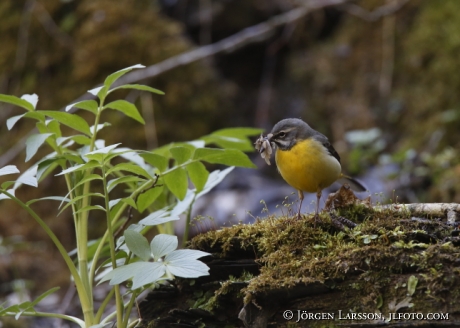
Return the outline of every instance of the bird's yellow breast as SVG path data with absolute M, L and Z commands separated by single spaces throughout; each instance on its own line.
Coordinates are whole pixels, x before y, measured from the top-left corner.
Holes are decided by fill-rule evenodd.
M 284 180 L 290 185 L 298 190 L 314 193 L 327 187 L 337 180 L 341 174 L 341 166 L 338 160 L 328 153 L 327 149 L 319 142 L 310 138 L 297 142 L 290 150 L 282 150 L 278 147 L 276 151 L 275 158 L 278 169 Z

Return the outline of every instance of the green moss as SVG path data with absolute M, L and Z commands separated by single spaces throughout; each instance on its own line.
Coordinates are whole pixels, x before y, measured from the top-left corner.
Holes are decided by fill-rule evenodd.
M 340 210 L 343 216 L 359 218 L 361 222 L 355 229 L 340 231 L 333 228 L 327 213 L 321 213 L 321 223 L 313 224 L 311 215 L 298 220 L 292 217 L 269 217 L 252 225 L 240 225 L 206 233 L 195 237 L 191 242 L 190 247 L 212 252 L 215 257 L 226 258 L 254 258 L 261 266 L 259 275 L 253 277 L 242 291 L 245 303 L 252 302 L 281 290 L 291 290 L 316 283 L 323 284 L 342 293 L 347 303 L 341 307 L 358 311 L 370 311 L 395 312 L 394 307 L 407 307 L 410 301 L 417 307 L 427 306 L 427 299 L 441 301 L 445 300 L 443 295 L 449 290 L 449 301 L 459 300 L 456 284 L 460 283 L 459 270 L 455 265 L 460 253 L 460 249 L 451 242 L 444 242 L 451 234 L 452 229 L 437 220 L 412 221 L 409 214 L 395 214 L 354 207 Z M 408 292 L 407 283 L 411 276 L 418 281 L 412 296 L 406 300 Z M 225 293 L 231 285 L 232 280 L 223 283 L 219 293 Z

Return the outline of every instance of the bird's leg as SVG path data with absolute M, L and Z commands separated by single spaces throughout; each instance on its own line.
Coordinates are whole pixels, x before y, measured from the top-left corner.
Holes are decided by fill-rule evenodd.
M 297 216 L 297 219 L 300 219 L 301 217 L 301 213 L 300 215 L 302 203 L 304 199 L 304 195 L 302 191 L 300 190 L 298 190 L 298 194 L 300 202 Z
M 314 225 L 316 228 L 316 222 L 318 221 L 322 221 L 319 218 L 319 208 L 320 200 L 322 193 L 322 191 L 319 187 L 316 194 L 317 198 L 316 207 L 314 219 Z

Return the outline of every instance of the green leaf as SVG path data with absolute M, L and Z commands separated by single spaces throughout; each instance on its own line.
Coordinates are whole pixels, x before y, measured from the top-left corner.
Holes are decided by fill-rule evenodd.
M 36 202 L 46 200 L 53 200 L 63 202 L 70 202 L 70 199 L 64 197 L 58 196 L 48 196 L 50 197 L 46 197 L 35 199 L 33 199 L 27 202 L 26 205 L 28 206 Z
M 47 121 L 46 123 L 43 122 L 37 122 L 36 125 L 37 130 L 38 128 L 39 134 L 45 134 L 49 133 L 54 134 L 53 132 L 49 131 L 49 129 L 46 124 L 50 122 L 51 121 Z M 52 138 L 48 138 L 46 141 L 49 146 L 54 150 L 58 149 L 57 148 L 57 137 L 55 134 Z
M 102 206 L 98 205 L 90 205 L 92 206 L 87 206 L 80 209 L 73 214 L 78 214 L 78 213 L 87 211 L 96 210 L 100 210 L 106 212 L 106 211 Z
M 204 148 L 200 148 L 195 151 L 194 158 L 200 160 L 215 164 L 221 164 L 231 166 L 237 166 L 241 167 L 254 168 L 256 167 L 249 158 L 248 156 L 241 151 L 236 149 L 226 149 Z
M 9 165 L 2 167 L 0 170 L 0 176 L 12 174 L 20 173 L 20 172 L 15 165 Z
M 139 166 L 135 164 L 129 163 L 121 163 L 108 170 L 106 174 L 108 177 L 111 173 L 119 171 L 125 171 L 142 176 L 148 179 L 152 179 L 152 178 L 149 173 Z
M 139 155 L 148 163 L 154 167 L 155 167 L 161 172 L 165 172 L 168 168 L 168 159 L 164 156 L 158 154 L 147 152 L 143 153 Z
M 1 184 L 1 189 L 6 190 L 10 187 L 15 184 L 15 181 L 6 181 Z M 0 199 L 5 199 L 4 196 L 5 196 L 4 194 L 0 194 Z M 14 190 L 13 191 L 14 193 Z
M 59 287 L 54 287 L 43 293 L 34 300 L 31 304 L 32 307 L 39 303 L 42 300 L 53 293 L 59 290 L 61 288 Z
M 109 272 L 100 280 L 99 284 L 105 281 L 110 280 L 110 284 L 112 285 L 119 284 L 127 280 L 132 278 L 137 271 L 144 268 L 145 263 L 149 263 L 147 262 L 134 262 L 136 263 L 132 263 L 122 266 L 118 267 L 115 269 Z
M 182 164 L 191 158 L 192 154 L 192 150 L 190 148 L 184 147 L 178 146 L 180 147 L 174 147 L 170 149 L 170 152 L 175 160 L 176 160 L 178 165 L 180 165 Z
M 108 108 L 120 111 L 121 112 L 139 122 L 143 124 L 145 124 L 145 122 L 135 105 L 125 100 L 116 100 L 104 106 L 104 109 Z
M 151 256 L 150 247 L 148 242 L 146 238 L 140 233 L 136 231 L 128 229 L 124 231 L 125 242 L 129 250 L 144 261 L 148 261 Z
M 121 199 L 122 202 L 125 203 L 130 206 L 137 210 L 137 206 L 133 198 L 129 197 L 126 197 Z
M 16 96 L 0 94 L 0 102 L 3 102 L 18 106 L 23 108 L 29 111 L 34 111 L 35 109 L 33 105 L 28 101 L 17 97 Z
M 150 250 L 155 260 L 158 260 L 162 257 L 172 252 L 177 249 L 178 245 L 178 240 L 177 236 L 170 235 L 166 234 L 157 234 L 152 240 L 150 246 Z
M 134 290 L 139 288 L 145 285 L 149 285 L 158 281 L 164 276 L 165 272 L 165 264 L 157 262 L 152 263 L 148 262 L 144 262 L 145 264 L 144 268 L 138 271 L 134 277 L 132 281 L 133 283 L 131 288 Z
M 106 78 L 104 82 L 104 86 L 105 86 L 108 88 L 119 78 L 130 71 L 137 68 L 145 68 L 145 66 L 140 64 L 138 64 L 122 69 L 111 74 Z
M 196 194 L 195 190 L 188 189 L 187 192 L 186 197 L 182 200 L 178 201 L 171 210 L 171 216 L 178 216 L 188 211 L 190 208 L 195 199 Z
M 96 174 L 91 174 L 84 177 L 84 178 L 79 181 L 78 182 L 72 190 L 73 190 L 78 187 L 87 182 L 97 180 L 102 180 L 102 177 L 100 175 Z
M 118 154 L 110 154 L 112 150 L 113 150 L 118 147 L 121 143 L 117 143 L 117 144 L 110 145 L 102 148 L 97 149 L 84 155 L 87 159 L 92 160 L 99 161 L 97 162 L 101 163 L 111 155 L 118 156 Z
M 62 135 L 59 122 L 55 120 L 50 120 L 47 125 L 49 132 L 55 134 L 56 137 L 58 138 L 62 136 Z
M 38 182 L 36 176 L 38 166 L 37 165 L 33 165 L 19 176 L 16 180 L 14 187 L 14 189 L 18 189 L 21 184 L 31 185 L 30 186 L 36 187 L 38 186 Z
M 137 203 L 138 211 L 141 213 L 146 209 L 162 194 L 163 190 L 163 186 L 156 186 L 146 191 L 138 196 Z
M 32 308 L 31 303 L 30 301 L 26 301 L 20 304 L 19 303 L 20 311 L 15 315 L 15 319 L 18 320 L 23 313 L 28 310 L 31 310 Z
M 100 164 L 96 161 L 91 161 L 85 164 L 80 164 L 76 165 L 64 170 L 56 175 L 57 176 L 69 173 L 74 172 L 80 171 L 97 167 L 100 167 Z
M 180 147 L 184 147 L 191 150 L 193 152 L 194 152 L 196 148 L 200 148 L 204 146 L 204 141 L 200 140 L 196 141 L 186 142 L 176 142 L 168 144 L 165 145 L 151 150 L 151 153 L 163 156 L 169 159 L 169 158 L 173 157 L 170 151 L 171 148 Z
M 102 177 L 99 175 L 95 174 L 91 174 L 86 176 L 79 181 L 78 182 L 66 196 L 67 198 L 70 194 L 70 193 L 83 184 L 90 181 L 98 180 L 102 180 Z
M 45 115 L 41 112 L 43 111 L 35 111 L 31 112 L 28 112 L 24 114 L 24 117 L 29 118 L 30 118 L 34 119 L 38 121 L 45 122 Z
M 186 249 L 178 250 L 170 253 L 165 257 L 164 261 L 167 267 L 167 270 L 175 276 L 186 278 L 195 278 L 206 275 L 209 275 L 209 267 L 205 264 L 197 259 L 201 257 L 210 255 L 212 254 L 196 250 Z
M 418 281 L 418 278 L 416 276 L 412 275 L 411 275 L 408 280 L 407 288 L 408 290 L 408 296 L 412 296 L 415 292 Z
M 180 219 L 179 215 L 173 214 L 168 210 L 162 209 L 151 213 L 147 216 L 138 222 L 140 223 L 140 224 L 148 226 L 152 226 L 161 224 L 172 221 L 176 221 Z
M 92 89 L 87 91 L 102 100 L 103 98 L 104 100 L 107 95 L 108 89 L 108 87 L 103 85 Z
M 59 165 L 62 160 L 62 158 L 58 157 L 54 157 L 52 158 L 48 158 L 40 161 L 38 164 L 37 172 L 36 177 L 38 181 L 41 181 L 43 175 L 43 178 L 48 175 L 51 171 Z M 43 174 L 47 173 L 46 174 L 46 175 Z
M 108 188 L 109 193 L 110 192 L 119 184 L 123 183 L 127 184 L 131 182 L 135 182 L 135 183 L 143 181 L 142 182 L 147 181 L 144 179 L 142 179 L 136 176 L 124 176 L 109 181 L 107 186 Z
M 72 164 L 84 164 L 86 163 L 80 155 L 78 155 L 71 153 L 65 153 L 60 156 L 56 157 L 58 159 L 62 159 Z
M 74 140 L 77 144 L 84 145 L 90 145 L 91 143 L 91 139 L 89 137 L 82 135 L 73 135 L 75 136 L 71 136 L 70 139 Z
M 100 154 L 108 154 L 113 150 L 118 147 L 121 143 L 116 143 L 118 144 L 113 144 L 108 146 L 102 147 L 104 148 L 99 148 L 90 152 L 86 154 L 85 155 L 85 156 L 89 155 Z
M 1 306 L 0 307 L 0 316 L 4 316 L 8 314 L 15 313 L 16 313 L 20 311 L 20 308 L 18 304 L 17 304 L 4 308 Z M 2 305 L 4 304 L 3 302 Z
M 254 147 L 251 141 L 248 137 L 253 136 L 259 135 L 262 131 L 261 129 L 253 128 L 229 128 L 216 131 L 211 134 L 204 136 L 200 139 L 205 141 L 208 144 L 212 143 L 217 145 L 223 148 L 228 148 L 237 149 L 243 151 L 253 151 Z
M 46 140 L 48 138 L 53 134 L 49 133 L 45 133 L 43 134 L 36 134 L 29 136 L 27 140 L 26 141 L 26 157 L 25 161 L 27 162 L 28 161 L 35 155 L 39 148 Z
M 164 175 L 164 180 L 166 184 L 169 189 L 178 199 L 182 200 L 185 196 L 187 191 L 188 185 L 188 181 L 186 171 L 182 168 L 177 168 Z
M 207 181 L 202 191 L 197 194 L 195 198 L 198 198 L 209 192 L 209 191 L 221 182 L 234 168 L 235 167 L 229 167 L 224 170 L 220 171 L 221 170 L 216 170 L 210 173 Z
M 59 215 L 66 210 L 69 207 L 83 199 L 87 197 L 97 197 L 104 198 L 104 195 L 103 195 L 99 193 L 87 193 L 89 194 L 80 195 L 70 200 L 65 206 L 61 208 L 57 216 L 61 216 Z M 98 208 L 93 207 L 89 209 L 99 209 L 104 211 L 106 210 L 102 207 L 98 205 L 95 206 Z M 80 210 L 75 213 L 78 213 L 82 210 Z M 87 208 L 88 210 L 89 206 L 88 206 L 84 208 Z M 61 202 L 61 206 L 63 203 L 64 202 Z
M 102 282 L 110 279 L 110 285 L 114 285 L 119 284 L 129 279 L 133 278 L 133 282 L 132 289 L 136 289 L 144 285 L 151 284 L 157 281 L 164 275 L 165 271 L 165 267 L 162 263 L 158 262 L 136 262 L 123 266 L 119 267 L 108 273 L 101 281 Z
M 14 126 L 21 118 L 25 116 L 25 114 L 21 114 L 21 115 L 14 116 L 8 119 L 7 120 L 6 122 L 8 130 L 11 130 Z
M 114 199 L 109 201 L 109 210 L 111 210 L 121 202 L 121 198 L 117 198 L 119 199 Z
M 93 134 L 98 132 L 104 128 L 107 127 L 111 126 L 111 124 L 107 122 L 103 122 L 105 123 L 99 124 L 96 126 L 96 130 L 94 125 L 90 127 L 91 133 Z
M 158 94 L 162 95 L 166 94 L 163 91 L 149 87 L 150 86 L 135 84 L 127 84 L 129 85 L 124 85 L 114 88 L 109 91 L 109 93 L 119 89 L 134 89 L 143 91 L 147 91 Z
M 192 182 L 195 186 L 197 190 L 197 192 L 200 192 L 204 187 L 207 181 L 209 174 L 203 163 L 199 162 L 194 162 L 186 166 L 186 169 L 190 178 Z
M 84 119 L 77 115 L 64 112 L 56 111 L 39 111 L 40 113 L 52 118 L 58 121 L 62 124 L 74 129 L 87 135 L 91 136 L 90 127 Z
M 35 109 L 38 102 L 38 96 L 35 94 L 25 94 L 21 96 L 21 99 L 26 101 L 30 103 L 33 107 Z
M 82 101 L 66 106 L 65 111 L 67 112 L 73 107 L 89 111 L 95 114 L 97 114 L 98 108 L 98 103 L 94 100 L 86 100 Z

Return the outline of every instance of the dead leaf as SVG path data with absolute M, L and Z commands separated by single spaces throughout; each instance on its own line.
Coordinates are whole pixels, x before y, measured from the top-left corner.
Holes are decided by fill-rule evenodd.
M 371 207 L 371 201 L 370 196 L 363 200 L 356 197 L 354 193 L 348 185 L 344 184 L 338 191 L 329 195 L 326 201 L 325 206 L 328 211 L 339 208 L 348 207 L 348 206 L 361 204 L 367 207 Z

